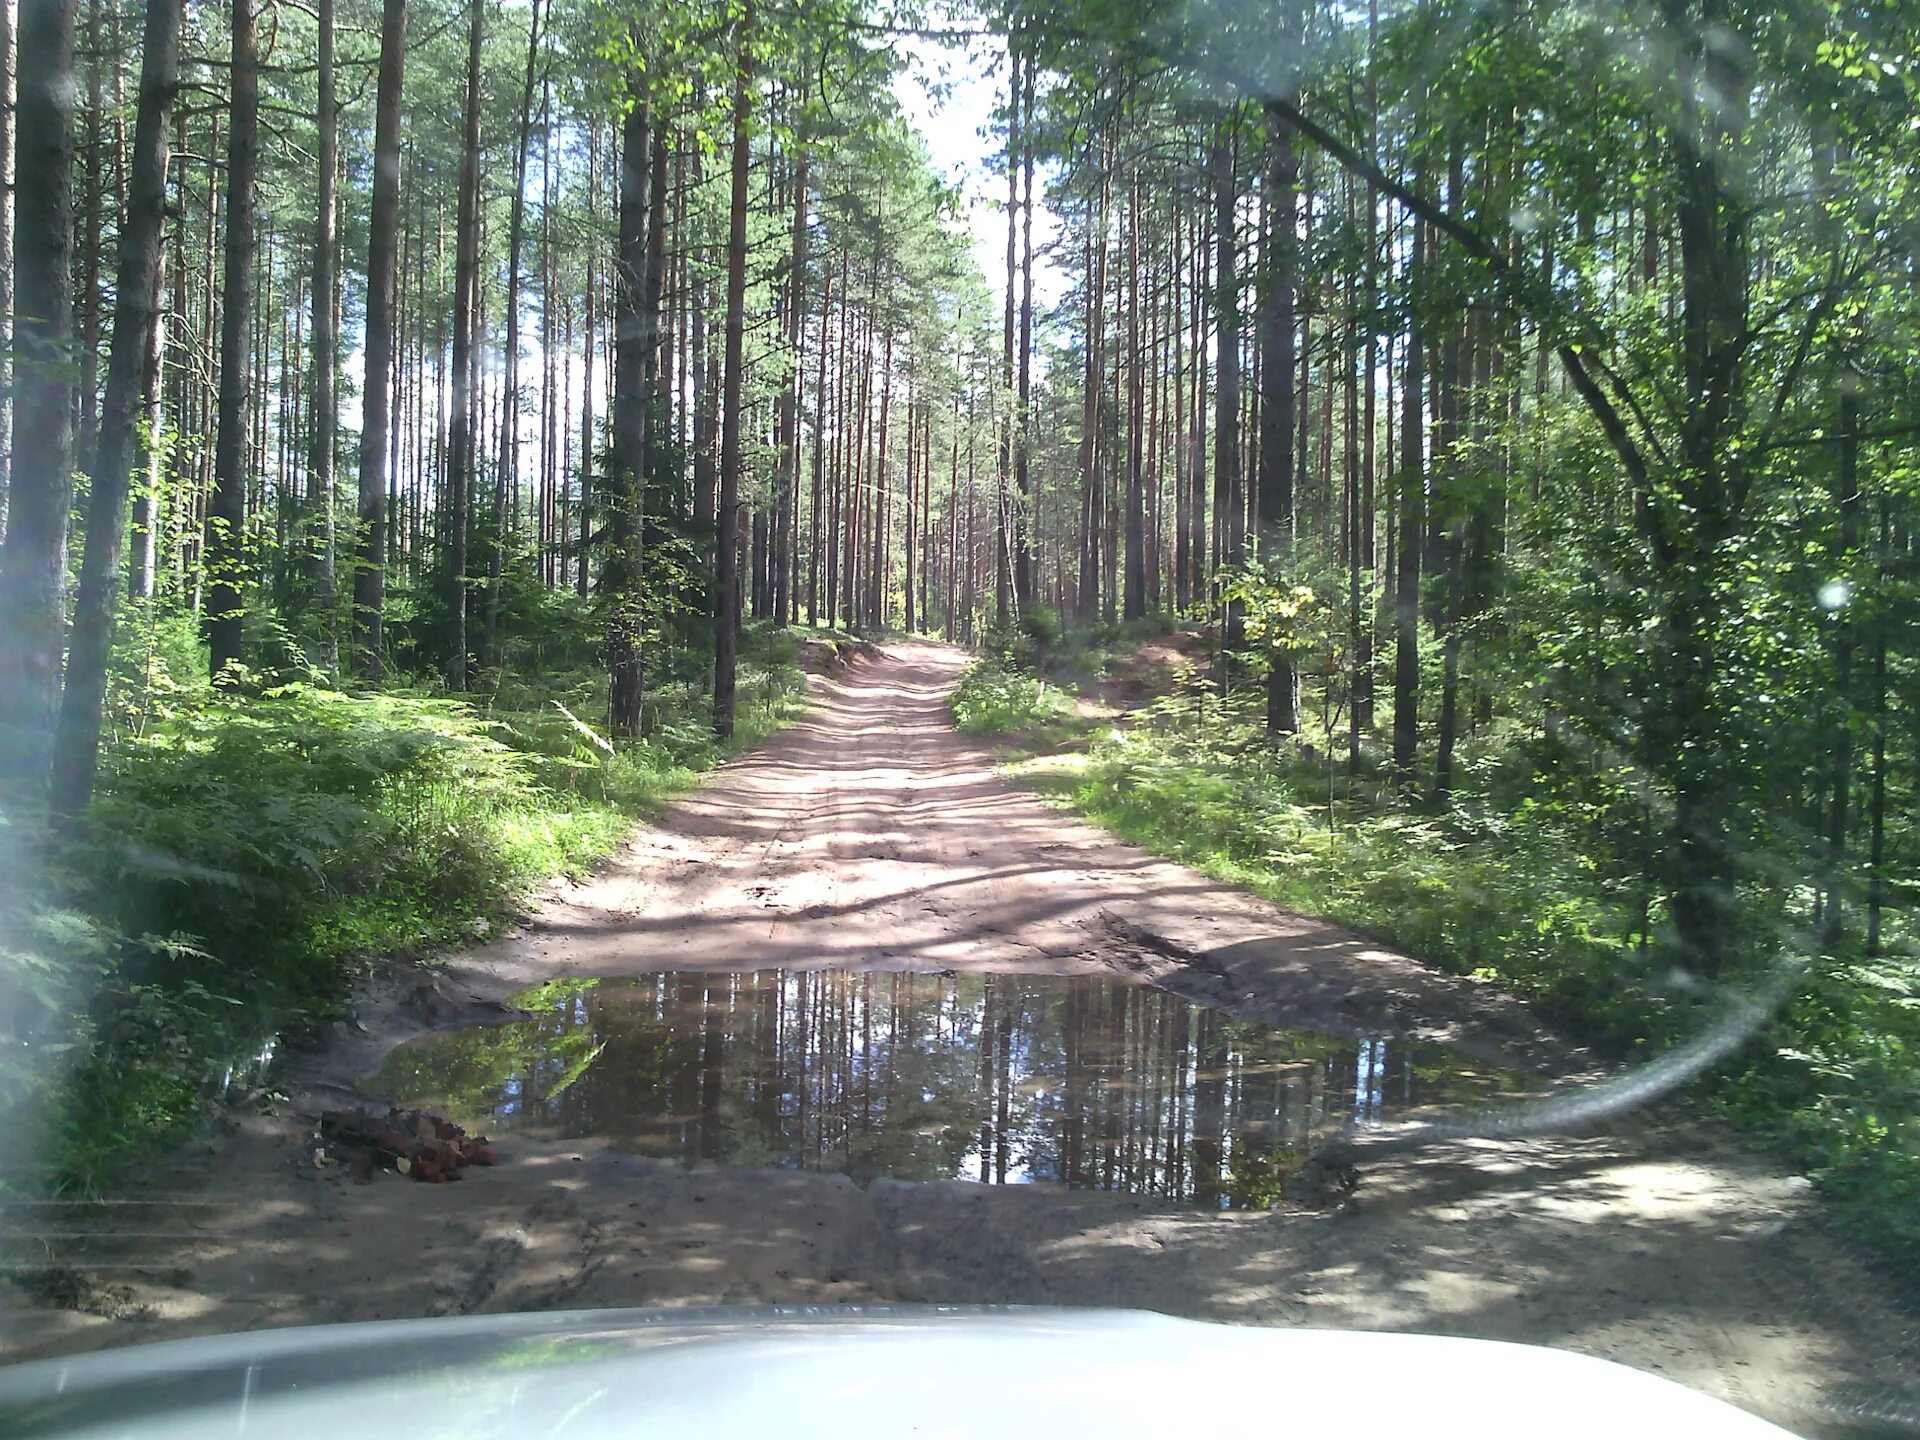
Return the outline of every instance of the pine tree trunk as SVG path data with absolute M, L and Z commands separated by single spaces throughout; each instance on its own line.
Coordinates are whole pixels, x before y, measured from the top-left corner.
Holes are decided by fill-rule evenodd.
M 228 139 L 218 412 L 216 426 L 214 479 L 206 528 L 207 584 L 206 619 L 210 674 L 219 685 L 232 682 L 240 659 L 249 567 L 246 552 L 248 378 L 254 295 L 255 225 L 255 179 L 258 159 L 259 69 L 255 0 L 234 0 L 232 15 L 232 95 Z
M 776 483 L 776 503 L 780 508 L 782 532 L 776 550 L 783 563 L 791 546 L 798 490 L 799 422 L 801 403 L 808 226 L 809 151 L 802 139 L 796 161 L 793 182 L 794 193 L 786 304 L 791 373 L 778 398 L 779 458 Z M 784 627 L 791 622 L 793 609 L 785 580 L 777 584 L 773 612 L 775 624 Z
M 1084 287 L 1085 319 L 1082 424 L 1080 448 L 1082 483 L 1080 534 L 1078 610 L 1083 621 L 1091 619 L 1098 611 L 1100 585 L 1098 531 L 1103 502 L 1098 456 L 1098 433 L 1100 421 L 1101 344 L 1104 318 L 1102 296 L 1106 247 L 1104 208 L 1106 181 L 1103 174 L 1099 182 L 1102 202 L 1088 238 L 1087 282 Z M 1100 148 L 1090 141 L 1089 158 L 1098 158 Z
M 54 814 L 73 816 L 87 806 L 96 771 L 102 713 L 144 380 L 158 314 L 165 243 L 165 207 L 172 103 L 178 88 L 182 0 L 147 0 L 129 194 L 123 213 L 110 361 L 88 506 L 87 526 L 60 717 L 54 744 L 50 798 Z
M 596 392 L 594 362 L 597 345 L 597 305 L 599 284 L 595 246 L 587 246 L 583 307 L 583 376 L 581 406 L 579 469 L 580 481 L 577 592 L 584 597 L 590 592 L 590 547 L 594 501 L 592 480 L 596 466 L 594 417 Z M 587 141 L 586 212 L 590 230 L 597 216 L 598 172 L 598 125 L 589 123 Z
M 1854 607 L 1843 604 L 1830 616 L 1834 711 L 1829 754 L 1829 807 L 1826 822 L 1826 858 L 1825 899 L 1821 914 L 1821 943 L 1829 955 L 1837 949 L 1842 936 L 1847 855 L 1847 842 L 1853 772 L 1853 729 L 1855 721 L 1854 668 L 1855 656 Z M 1841 374 L 1838 421 L 1839 447 L 1835 484 L 1835 501 L 1841 523 L 1839 568 L 1844 575 L 1854 570 L 1864 538 L 1864 514 L 1859 482 L 1860 377 L 1850 368 Z
M 1035 154 L 1033 113 L 1036 64 L 1030 57 L 1023 71 L 1021 141 L 1024 200 L 1020 208 L 1021 225 L 1020 302 L 1017 391 L 1013 435 L 1014 488 L 1012 581 L 1015 605 L 1024 613 L 1034 603 L 1033 510 L 1034 501 L 1031 477 L 1031 375 L 1033 316 L 1032 231 Z
M 1145 559 L 1145 489 L 1140 327 L 1139 323 L 1141 258 L 1139 226 L 1140 186 L 1137 170 L 1129 187 L 1126 218 L 1128 285 L 1127 356 L 1127 421 L 1128 433 L 1127 486 L 1124 521 L 1125 571 L 1122 611 L 1124 619 L 1135 620 L 1146 614 Z
M 890 600 L 888 581 L 891 556 L 889 502 L 890 497 L 889 446 L 895 336 L 889 322 L 884 339 L 881 366 L 881 395 L 870 492 L 873 524 L 873 546 L 867 567 L 868 589 L 868 624 L 883 628 L 889 619 L 887 611 Z
M 525 193 L 534 96 L 541 38 L 541 5 L 534 0 L 530 8 L 528 47 L 515 147 L 508 237 L 501 417 L 496 475 L 493 533 L 489 548 L 487 597 L 480 654 L 486 665 L 500 664 L 499 621 L 504 560 L 518 507 L 520 435 L 519 339 L 522 257 L 525 238 Z
M 321 617 L 321 661 L 330 668 L 338 663 L 334 505 L 334 479 L 337 424 L 335 385 L 338 346 L 334 325 L 337 286 L 336 255 L 336 178 L 338 167 L 338 108 L 335 91 L 334 50 L 334 0 L 318 0 L 318 76 L 317 133 L 318 200 L 312 268 L 311 333 L 312 368 L 306 509 L 309 586 Z
M 541 300 L 541 359 L 539 486 L 536 500 L 538 580 L 546 588 L 558 588 L 563 582 L 556 567 L 555 535 L 564 532 L 559 525 L 559 477 L 562 472 L 561 457 L 567 427 L 561 418 L 562 399 L 558 386 L 560 323 L 555 310 L 568 308 L 568 297 L 559 294 L 554 278 L 553 233 L 554 214 L 551 43 L 549 38 L 549 59 L 542 78 L 542 149 L 540 270 L 538 283 Z
M 636 103 L 624 121 L 620 147 L 618 211 L 619 237 L 614 269 L 614 392 L 606 473 L 603 485 L 608 531 L 607 561 L 600 588 L 608 612 L 608 650 L 610 674 L 610 728 L 615 736 L 631 739 L 642 734 L 644 689 L 642 663 L 644 532 L 643 471 L 646 345 L 644 311 L 652 147 L 657 144 L 647 103 Z
M 1365 190 L 1363 309 L 1365 332 L 1362 371 L 1362 446 L 1359 515 L 1359 563 L 1363 573 L 1362 600 L 1355 613 L 1354 691 L 1351 702 L 1354 739 L 1350 748 L 1349 771 L 1359 774 L 1362 737 L 1372 734 L 1375 722 L 1376 532 L 1376 401 L 1378 358 L 1376 343 L 1379 249 L 1375 231 L 1379 195 L 1370 179 Z M 1374 64 L 1378 26 L 1378 0 L 1368 0 L 1367 41 L 1367 110 L 1369 129 L 1369 160 L 1378 164 L 1379 136 L 1378 80 Z
M 163 240 L 161 260 L 156 269 L 152 303 L 154 318 L 142 367 L 142 399 L 144 422 L 143 476 L 135 489 L 132 526 L 133 551 L 128 578 L 128 598 L 142 606 L 150 605 L 156 594 L 159 537 L 163 521 L 162 490 L 165 480 L 164 460 L 166 455 L 163 363 L 166 345 L 166 259 Z
M 382 679 L 383 641 L 382 628 L 387 520 L 386 503 L 400 171 L 400 130 L 404 76 L 407 0 L 384 0 L 376 99 L 376 120 L 365 326 L 365 374 L 357 491 L 359 538 L 354 590 L 355 633 L 359 673 L 371 684 Z
M 1429 535 L 1438 542 L 1432 554 L 1442 567 L 1446 583 L 1436 616 L 1442 633 L 1442 685 L 1436 731 L 1434 806 L 1444 808 L 1451 791 L 1454 754 L 1457 743 L 1462 632 L 1465 615 L 1465 582 L 1469 541 L 1463 455 L 1465 434 L 1463 386 L 1468 370 L 1468 318 L 1464 314 L 1450 321 L 1439 346 L 1439 374 L 1435 377 L 1434 456 L 1434 496 L 1429 515 Z M 1450 208 L 1460 210 L 1462 171 L 1457 145 L 1449 182 Z
M 1297 325 L 1299 164 L 1292 128 L 1277 105 L 1266 110 L 1268 165 L 1266 196 L 1269 227 L 1263 257 L 1267 271 L 1260 309 L 1260 441 L 1258 473 L 1259 558 L 1275 570 L 1278 583 L 1290 584 L 1296 501 L 1293 465 L 1296 440 L 1295 347 Z M 1266 702 L 1266 729 L 1271 736 L 1298 731 L 1299 684 L 1294 655 L 1289 646 L 1271 643 Z
M 1658 639 L 1665 692 L 1641 733 L 1650 769 L 1669 778 L 1674 803 L 1662 854 L 1671 914 L 1682 961 L 1702 977 L 1716 977 L 1737 931 L 1736 867 L 1729 790 L 1715 700 L 1721 674 L 1715 634 L 1723 607 L 1719 582 L 1726 538 L 1735 525 L 1751 461 L 1726 442 L 1737 421 L 1741 364 L 1751 337 L 1748 203 L 1729 189 L 1729 162 L 1739 149 L 1753 89 L 1747 51 L 1716 39 L 1721 5 L 1708 0 L 1674 27 L 1681 70 L 1674 80 L 1682 111 L 1667 133 L 1677 159 L 1676 216 L 1681 282 L 1680 345 L 1683 394 L 1697 398 L 1682 410 L 1675 445 L 1678 475 L 1649 530 L 1657 537 L 1650 550 L 1664 602 Z
M 13 404 L 16 432 L 6 536 L 0 551 L 0 781 L 27 791 L 38 787 L 44 778 L 58 694 L 63 643 L 67 523 L 72 494 L 74 373 L 71 270 L 74 131 L 74 0 L 28 0 L 20 12 L 15 133 L 17 148 Z
M 1424 350 L 1423 318 L 1426 235 L 1421 221 L 1413 220 L 1407 287 L 1409 314 L 1405 347 L 1399 463 L 1395 590 L 1396 639 L 1393 720 L 1393 761 L 1405 784 L 1414 762 L 1418 731 L 1420 574 L 1425 512 L 1423 424 Z
M 810 627 L 818 624 L 821 596 L 821 548 L 824 540 L 822 507 L 824 503 L 828 327 L 831 314 L 831 267 L 823 267 L 823 282 L 814 391 L 814 417 L 812 441 L 809 519 L 809 542 L 807 560 L 807 622 Z
M 88 0 L 85 53 L 87 89 L 85 142 L 81 150 L 84 174 L 77 234 L 78 264 L 74 298 L 79 368 L 78 407 L 75 447 L 82 460 L 94 456 L 97 432 L 98 364 L 100 320 L 100 255 L 105 195 L 105 107 L 102 88 L 102 58 L 104 42 L 101 26 L 103 0 Z
M 1885 898 L 1888 702 L 1887 605 L 1884 593 L 1875 609 L 1872 649 L 1872 739 L 1868 806 L 1869 846 L 1866 902 L 1867 919 L 1865 945 L 1868 955 L 1880 954 Z M 1884 492 L 1879 498 L 1876 558 L 1883 593 L 1891 538 L 1891 505 Z
M 1215 485 L 1221 566 L 1236 570 L 1244 560 L 1242 478 L 1240 444 L 1240 300 L 1236 271 L 1235 213 L 1237 204 L 1232 139 L 1223 128 L 1215 139 L 1210 164 L 1214 189 L 1217 258 L 1215 282 L 1218 325 L 1215 434 Z M 1224 607 L 1222 630 L 1222 681 L 1229 682 L 1245 646 L 1243 603 L 1229 598 Z
M 1369 685 L 1371 622 L 1366 599 L 1365 556 L 1371 533 L 1370 492 L 1362 471 L 1371 449 L 1362 445 L 1361 426 L 1371 421 L 1371 411 L 1362 406 L 1361 391 L 1372 384 L 1372 366 L 1363 367 L 1361 331 L 1369 322 L 1363 309 L 1361 281 L 1350 272 L 1347 276 L 1341 358 L 1344 416 L 1343 420 L 1348 538 L 1346 547 L 1348 626 L 1351 645 L 1348 706 L 1348 773 L 1360 774 L 1366 709 L 1365 695 Z M 1343 186 L 1348 231 L 1370 238 L 1355 212 L 1357 186 L 1349 175 Z
M 1015 365 L 1020 156 L 1020 57 L 1010 34 L 1008 41 L 1009 74 L 1008 95 L 1008 125 L 1005 158 L 1008 192 L 1003 305 L 1002 392 L 1011 402 L 1015 386 Z M 1014 557 L 1012 476 L 1017 420 L 1011 404 L 1001 429 L 996 489 L 995 622 L 1005 627 L 1014 611 L 1013 576 Z
M 959 482 L 961 395 L 962 385 L 956 380 L 952 401 L 950 421 L 948 507 L 945 559 L 943 574 L 943 637 L 950 644 L 956 639 L 958 585 L 957 580 L 959 517 L 960 513 Z M 956 375 L 959 368 L 956 357 Z
M 463 139 L 458 181 L 450 409 L 449 464 L 447 468 L 449 624 L 447 675 L 449 689 L 464 692 L 469 684 L 468 601 L 468 567 L 471 514 L 477 466 L 474 333 L 478 303 L 480 102 L 485 10 L 483 0 L 470 0 Z
M 733 105 L 723 378 L 721 404 L 721 449 L 717 519 L 717 566 L 713 724 L 719 737 L 731 738 L 735 724 L 737 648 L 738 558 L 742 458 L 741 409 L 744 374 L 744 343 L 751 108 L 754 82 L 752 60 L 754 0 L 745 0 L 736 34 L 738 52 Z
M 656 126 L 648 182 L 649 199 L 641 319 L 641 437 L 637 475 L 643 517 L 647 512 L 649 488 L 654 482 L 656 461 L 669 421 L 666 387 L 670 367 L 665 361 L 667 332 L 663 312 L 666 259 L 666 235 L 673 218 L 669 203 L 670 163 L 676 146 L 670 142 L 670 133 L 663 124 Z M 651 542 L 651 532 L 643 524 L 642 546 Z

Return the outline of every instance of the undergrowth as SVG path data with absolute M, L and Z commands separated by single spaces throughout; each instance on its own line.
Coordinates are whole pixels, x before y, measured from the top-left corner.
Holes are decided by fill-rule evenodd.
M 646 739 L 613 746 L 597 725 L 605 703 L 590 674 L 541 684 L 499 683 L 484 697 L 346 693 L 307 678 L 231 696 L 202 686 L 147 685 L 143 714 L 104 755 L 99 794 L 85 822 L 59 841 L 41 844 L 42 826 L 0 822 L 0 910 L 14 921 L 0 941 L 0 1134 L 17 1152 L 49 1156 L 53 1185 L 92 1191 L 184 1135 L 234 1086 L 260 1083 L 275 1048 L 337 1016 L 350 984 L 377 957 L 424 956 L 492 934 L 531 887 L 553 874 L 583 871 L 612 851 L 635 818 L 663 802 L 734 748 L 749 745 L 798 713 L 803 703 L 795 633 L 753 630 L 742 667 L 736 741 L 725 748 L 711 735 L 705 694 L 694 681 L 664 682 L 651 695 Z
M 1001 735 L 1022 730 L 1044 722 L 1057 713 L 1063 704 L 1062 694 L 1045 681 L 990 658 L 971 662 L 960 677 L 950 703 L 956 728 L 971 736 Z
M 1626 776 L 1593 777 L 1559 764 L 1550 741 L 1507 730 L 1481 733 L 1463 746 L 1463 783 L 1449 806 L 1436 810 L 1423 790 L 1408 790 L 1370 753 L 1354 776 L 1322 727 L 1277 745 L 1266 739 L 1258 685 L 1227 701 L 1195 675 L 1171 695 L 1090 737 L 1076 753 L 1031 758 L 1014 767 L 1016 776 L 1124 837 L 1298 911 L 1325 917 L 1455 972 L 1488 979 L 1530 1002 L 1538 1014 L 1604 1053 L 1623 1058 L 1663 1051 L 1714 1021 L 1712 1006 L 1662 955 L 1658 911 L 1622 817 L 1631 806 Z M 1762 1136 L 1810 1174 L 1883 1249 L 1920 1259 L 1920 1094 L 1913 1054 L 1920 1039 L 1920 979 L 1909 939 L 1895 934 L 1887 955 L 1870 960 L 1856 953 L 1818 958 L 1759 1035 L 1694 1091 L 1697 1102 Z M 1753 936 L 1750 982 L 1790 949 L 1791 878 L 1750 886 L 1744 902 Z M 989 693 L 1028 693 L 996 677 Z

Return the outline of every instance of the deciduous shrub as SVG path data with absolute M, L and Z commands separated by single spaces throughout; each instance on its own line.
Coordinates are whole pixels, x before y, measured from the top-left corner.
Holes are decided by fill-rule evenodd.
M 964 734 L 979 736 L 1008 733 L 1041 723 L 1057 713 L 1061 705 L 1061 695 L 1043 680 L 993 660 L 984 659 L 971 663 L 961 675 L 950 703 L 956 726 Z

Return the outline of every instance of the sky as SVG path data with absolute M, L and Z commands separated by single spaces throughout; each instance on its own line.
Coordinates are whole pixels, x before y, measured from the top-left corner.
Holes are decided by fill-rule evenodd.
M 1003 102 L 1007 68 L 1004 48 L 991 38 L 963 37 L 950 44 L 911 36 L 900 41 L 897 49 L 909 62 L 893 84 L 902 112 L 924 137 L 937 168 L 966 195 L 975 255 L 997 302 L 1004 305 L 1006 248 L 1005 177 L 995 171 L 1004 143 L 995 123 L 995 110 Z M 1035 250 L 1034 287 L 1036 308 L 1055 306 L 1067 288 L 1066 275 L 1047 253 L 1059 232 L 1058 218 L 1044 202 L 1045 165 L 1037 172 L 1033 238 Z

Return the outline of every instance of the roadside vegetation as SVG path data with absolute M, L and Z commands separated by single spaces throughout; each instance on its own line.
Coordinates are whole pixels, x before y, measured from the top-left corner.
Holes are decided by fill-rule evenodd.
M 170 624 L 151 636 L 147 653 L 123 656 L 110 712 L 118 738 L 105 749 L 97 796 L 84 822 L 37 852 L 20 842 L 32 829 L 0 829 L 10 851 L 0 865 L 0 907 L 12 920 L 0 949 L 0 1135 L 36 1130 L 56 1186 L 91 1191 L 188 1134 L 221 1099 L 269 1083 L 274 1052 L 339 1016 L 351 983 L 384 959 L 420 957 L 485 938 L 511 919 L 528 890 L 556 874 L 583 872 L 612 851 L 634 822 L 734 749 L 751 744 L 800 711 L 799 633 L 750 625 L 741 662 L 738 726 L 728 742 L 714 737 L 705 689 L 669 655 L 640 739 L 615 744 L 582 717 L 605 714 L 605 681 L 588 664 L 527 676 L 495 675 L 468 697 L 400 686 L 380 693 L 348 691 L 302 665 L 256 675 L 240 690 L 208 685 L 203 652 L 188 626 Z M 564 602 L 545 617 L 544 643 L 552 649 L 574 622 Z
M 1255 660 L 1224 693 L 1206 660 L 1175 669 L 1158 695 L 1122 715 L 1092 713 L 1062 722 L 1065 699 L 1041 708 L 1004 699 L 1080 689 L 1087 698 L 1130 647 L 1121 626 L 1076 635 L 1057 648 L 990 654 L 968 667 L 955 696 L 954 713 L 1002 740 L 1009 774 L 1127 839 L 1303 913 L 1329 918 L 1441 967 L 1501 984 L 1571 1036 L 1620 1062 L 1651 1058 L 1724 1018 L 1724 996 L 1674 968 L 1644 859 L 1630 843 L 1646 802 L 1626 774 L 1583 774 L 1560 740 L 1541 727 L 1477 725 L 1460 742 L 1460 788 L 1436 805 L 1431 772 L 1403 774 L 1369 744 L 1354 762 L 1338 714 L 1305 715 L 1297 733 L 1278 740 L 1266 730 L 1264 667 Z M 1899 922 L 1882 933 L 1877 957 L 1857 941 L 1820 954 L 1810 922 L 1791 923 L 1808 890 L 1786 864 L 1743 890 L 1743 928 L 1772 942 L 1753 946 L 1725 984 L 1738 994 L 1766 985 L 1778 964 L 1803 967 L 1790 995 L 1748 1043 L 1688 1096 L 1761 1137 L 1810 1174 L 1864 1232 L 1902 1257 L 1920 1256 L 1920 1155 L 1909 1140 L 1920 1108 L 1911 1059 L 1920 1040 L 1913 938 Z
M 1064 698 L 1059 690 L 1042 678 L 1008 668 L 1003 662 L 989 659 L 973 662 L 962 675 L 951 702 L 956 727 L 964 734 L 975 736 L 997 735 L 1034 726 L 1058 714 Z

